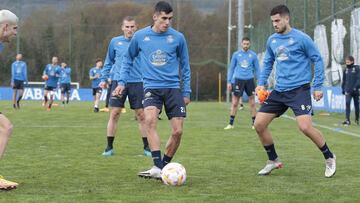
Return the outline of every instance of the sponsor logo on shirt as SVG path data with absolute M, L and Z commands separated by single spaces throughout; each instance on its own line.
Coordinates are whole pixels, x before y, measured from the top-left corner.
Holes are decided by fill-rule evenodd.
M 124 44 L 120 41 L 119 43 L 118 41 L 118 45 L 122 45 Z
M 241 63 L 241 67 L 244 68 L 248 68 L 249 64 L 247 60 L 242 60 Z
M 295 43 L 295 40 L 291 37 L 290 37 L 288 42 L 290 46 L 291 45 Z
M 282 46 L 279 46 L 276 50 L 276 56 L 277 60 L 282 61 L 288 60 L 290 55 L 290 53 L 289 49 L 288 49 L 284 46 L 280 45 Z
M 151 64 L 155 66 L 162 66 L 166 64 L 168 60 L 168 58 L 167 53 L 159 49 L 155 51 L 156 52 L 151 53 L 149 59 Z
M 274 43 L 272 44 L 276 43 L 276 39 L 273 39 L 271 43 Z

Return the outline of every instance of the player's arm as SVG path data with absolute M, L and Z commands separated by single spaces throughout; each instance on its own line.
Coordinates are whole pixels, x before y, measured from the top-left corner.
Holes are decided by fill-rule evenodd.
M 359 92 L 360 90 L 360 66 L 357 66 L 356 70 L 357 68 L 357 82 L 355 87 L 356 87 Z
M 23 72 L 24 76 L 23 74 L 25 81 L 25 85 L 28 86 L 28 82 L 27 69 L 27 65 L 28 64 L 24 63 L 24 70 Z
M 227 80 L 227 87 L 229 91 L 230 91 L 232 87 L 231 84 L 231 83 L 235 69 L 235 68 L 237 64 L 236 53 L 237 52 L 233 53 L 231 60 L 230 66 L 228 67 Z
M 267 84 L 267 81 L 272 70 L 275 59 L 275 55 L 273 51 L 270 46 L 271 38 L 269 38 L 267 42 L 266 49 L 266 51 L 263 64 L 263 72 L 262 70 L 258 79 L 258 86 L 257 86 L 255 91 L 257 92 L 260 89 L 265 89 L 265 85 Z
M 11 68 L 11 85 L 13 88 L 14 85 L 14 81 L 15 69 L 15 65 L 16 64 L 12 63 Z
M 188 50 L 186 41 L 183 35 L 182 36 L 180 39 L 179 47 L 178 51 L 178 55 L 181 69 L 182 69 L 182 83 L 183 83 L 182 87 L 182 91 L 185 103 L 186 104 L 190 103 L 190 99 L 191 89 L 190 85 L 191 75 L 190 67 Z
M 306 54 L 310 59 L 314 65 L 314 78 L 312 88 L 313 86 L 314 94 L 314 99 L 317 101 L 321 99 L 323 95 L 322 90 L 322 86 L 324 81 L 325 75 L 324 70 L 324 66 L 322 58 L 315 44 L 310 37 L 306 36 L 304 36 L 304 49 Z
M 346 76 L 345 72 L 346 68 L 343 72 L 342 88 L 342 94 L 345 94 L 345 88 L 346 80 Z
M 94 72 L 92 68 L 91 68 L 89 72 L 89 76 L 90 80 L 93 80 L 97 78 L 97 77 Z
M 105 59 L 104 65 L 101 71 L 101 82 L 99 86 L 103 88 L 105 88 L 108 78 L 110 78 L 110 72 L 114 63 L 115 63 L 115 53 L 113 44 L 114 44 L 113 40 L 111 40 L 108 47 L 107 53 Z
M 118 83 L 118 85 L 115 90 L 115 94 L 120 95 L 121 95 L 124 89 L 125 89 L 125 85 L 131 68 L 133 68 L 133 62 L 138 55 L 140 50 L 139 51 L 139 46 L 137 37 L 136 33 L 135 33 L 130 42 L 128 49 L 123 56 L 121 61 L 115 61 L 115 65 L 114 70 L 119 71 L 119 73 L 115 73 L 114 78 Z

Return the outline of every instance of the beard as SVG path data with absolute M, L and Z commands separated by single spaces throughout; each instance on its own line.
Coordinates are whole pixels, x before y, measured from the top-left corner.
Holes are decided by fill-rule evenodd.
M 282 28 L 279 27 L 277 32 L 276 30 L 276 33 L 281 34 L 283 34 L 286 30 L 286 26 L 280 27 Z

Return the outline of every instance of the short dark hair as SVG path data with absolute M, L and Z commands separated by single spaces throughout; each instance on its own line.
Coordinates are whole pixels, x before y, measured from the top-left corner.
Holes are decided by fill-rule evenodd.
M 154 13 L 158 13 L 165 12 L 165 14 L 168 14 L 172 12 L 173 10 L 171 6 L 168 2 L 163 1 L 159 1 L 155 6 L 154 9 Z
M 352 62 L 354 62 L 354 57 L 352 56 L 348 56 L 344 59 L 351 61 Z
M 290 12 L 287 6 L 285 5 L 279 5 L 275 7 L 271 10 L 270 15 L 271 16 L 275 16 L 273 15 L 279 14 L 281 16 L 290 16 Z
M 135 21 L 135 18 L 132 16 L 125 16 L 122 21 L 122 23 L 125 21 Z
M 249 37 L 244 37 L 243 36 L 242 41 L 251 41 Z
M 101 58 L 97 58 L 95 61 L 95 64 L 99 62 L 102 62 L 102 59 Z

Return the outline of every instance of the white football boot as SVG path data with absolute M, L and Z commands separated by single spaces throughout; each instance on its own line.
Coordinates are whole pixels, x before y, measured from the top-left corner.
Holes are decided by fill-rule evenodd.
M 325 173 L 325 177 L 329 178 L 335 175 L 336 171 L 336 158 L 335 154 L 333 154 L 333 158 L 329 158 L 325 160 L 325 166 L 326 164 Z
M 281 162 L 277 159 L 273 161 L 272 160 L 268 160 L 265 167 L 257 173 L 259 174 L 257 175 L 268 175 L 270 174 L 272 170 L 277 169 L 279 169 L 283 167 L 283 166 L 282 162 Z
M 223 129 L 226 130 L 234 129 L 234 125 L 232 125 L 229 124 Z
M 148 178 L 157 179 L 161 179 L 161 169 L 156 166 L 153 166 L 151 169 L 144 171 L 138 173 L 138 176 L 141 177 Z

